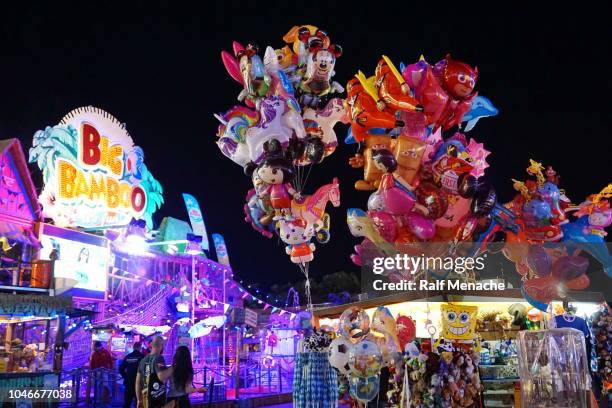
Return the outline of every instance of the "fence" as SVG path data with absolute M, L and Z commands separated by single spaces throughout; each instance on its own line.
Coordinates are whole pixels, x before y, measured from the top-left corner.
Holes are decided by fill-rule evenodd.
M 92 370 L 87 368 L 77 368 L 72 370 L 61 373 L 60 382 L 62 388 L 71 391 L 72 398 L 70 402 L 64 402 L 59 405 L 66 407 L 75 407 L 85 405 L 95 407 L 122 406 L 124 401 L 124 389 L 122 377 L 115 371 L 102 368 Z M 293 371 L 280 366 L 266 368 L 258 364 L 243 365 L 240 370 L 239 382 L 240 388 L 240 396 L 244 397 L 267 394 L 276 394 L 291 392 L 293 383 Z M 224 375 L 224 367 L 205 367 L 194 370 L 194 386 L 210 388 L 206 394 L 194 394 L 190 396 L 193 403 L 213 401 L 221 401 L 235 398 L 234 389 L 236 381 L 235 372 L 228 372 Z

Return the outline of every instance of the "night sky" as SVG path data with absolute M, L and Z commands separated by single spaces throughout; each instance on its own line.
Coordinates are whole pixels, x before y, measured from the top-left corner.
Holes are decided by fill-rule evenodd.
M 345 54 L 337 61 L 335 80 L 344 84 L 359 68 L 371 74 L 382 52 L 397 62 L 414 63 L 422 53 L 432 64 L 449 52 L 456 58 L 478 66 L 480 75 L 476 88 L 502 111 L 498 117 L 482 119 L 470 134 L 492 151 L 486 176 L 495 185 L 503 201 L 513 198 L 510 178 L 524 179 L 529 157 L 554 166 L 561 175 L 561 185 L 571 199 L 578 202 L 610 181 L 610 45 L 611 34 L 605 11 L 596 9 L 574 10 L 557 3 L 549 11 L 524 7 L 513 9 L 492 2 L 480 8 L 473 2 L 459 2 L 460 13 L 439 5 L 433 9 L 417 9 L 414 1 L 385 6 L 373 1 L 370 8 L 310 2 L 218 2 L 199 2 L 199 8 L 183 7 L 180 3 L 88 2 L 35 4 L 31 1 L 14 11 L 3 5 L 0 27 L 0 138 L 20 138 L 27 152 L 34 131 L 57 124 L 64 114 L 77 107 L 89 104 L 106 110 L 125 123 L 135 142 L 144 149 L 148 168 L 163 185 L 166 203 L 155 217 L 158 224 L 164 216 L 188 219 L 180 194 L 187 191 L 199 198 L 209 233 L 218 232 L 224 234 L 235 273 L 247 282 L 282 283 L 301 278 L 297 268 L 291 264 L 277 240 L 264 238 L 243 221 L 244 197 L 251 184 L 239 166 L 222 156 L 215 143 L 217 123 L 212 114 L 230 109 L 241 88 L 226 73 L 219 57 L 221 50 L 230 50 L 232 40 L 282 47 L 282 37 L 293 25 L 313 24 L 326 29 L 334 42 L 342 46 Z M 356 148 L 342 144 L 337 151 L 312 170 L 305 193 L 311 192 L 337 175 L 341 181 L 342 207 L 332 209 L 332 241 L 325 246 L 319 245 L 311 269 L 314 277 L 340 270 L 358 271 L 348 258 L 357 240 L 350 235 L 344 219 L 348 207 L 366 207 L 367 194 L 354 192 L 352 185 L 360 173 L 346 164 Z M 345 128 L 336 127 L 339 138 L 344 138 Z M 39 181 L 39 170 L 31 167 Z

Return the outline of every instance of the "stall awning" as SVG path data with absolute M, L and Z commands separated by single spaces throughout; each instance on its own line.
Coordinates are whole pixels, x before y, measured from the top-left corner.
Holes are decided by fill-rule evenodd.
M 22 224 L 15 223 L 0 218 L 0 237 L 4 237 L 11 241 L 16 241 L 39 248 L 41 245 L 39 241 L 34 234 L 32 226 L 26 226 Z

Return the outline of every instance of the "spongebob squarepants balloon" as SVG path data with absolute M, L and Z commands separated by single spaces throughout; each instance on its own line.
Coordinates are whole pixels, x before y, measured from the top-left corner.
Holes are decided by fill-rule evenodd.
M 457 305 L 449 304 L 443 304 L 441 307 L 441 318 L 442 332 L 441 337 L 450 340 L 472 340 L 477 337 L 476 328 L 476 320 L 478 311 L 478 307 L 474 306 Z

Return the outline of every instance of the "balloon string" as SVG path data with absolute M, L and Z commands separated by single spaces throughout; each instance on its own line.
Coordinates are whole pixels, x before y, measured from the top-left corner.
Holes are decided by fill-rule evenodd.
M 311 287 L 309 277 L 309 263 L 300 263 L 299 266 L 302 272 L 305 276 L 306 277 L 305 284 L 305 292 L 307 300 L 307 310 L 312 313 L 313 307 L 311 293 Z
M 298 165 L 294 164 L 294 171 L 295 175 L 294 182 L 294 186 L 297 191 L 301 191 L 300 186 L 300 168 Z
M 305 188 L 308 181 L 309 176 L 312 168 L 313 166 L 313 164 L 310 164 L 308 168 L 308 170 L 305 179 L 303 183 L 303 188 Z

